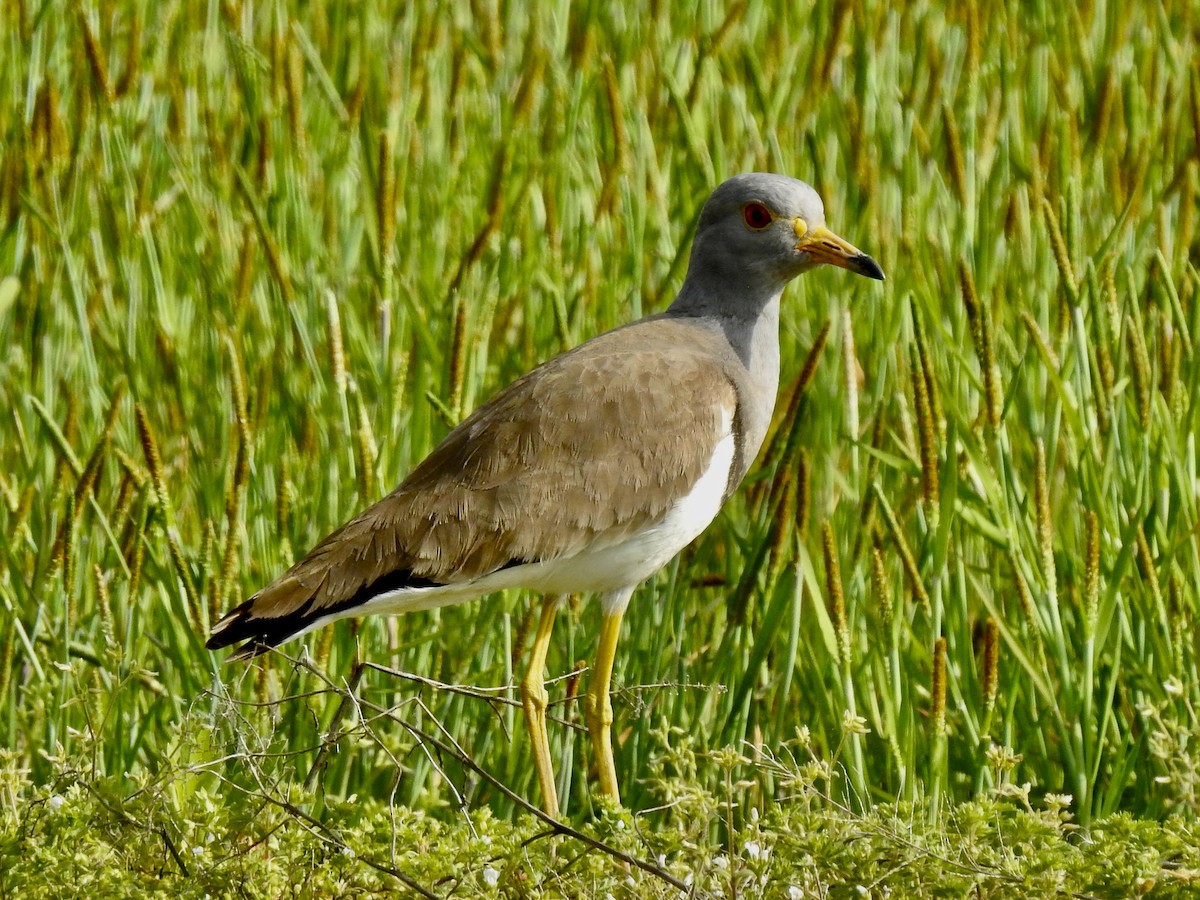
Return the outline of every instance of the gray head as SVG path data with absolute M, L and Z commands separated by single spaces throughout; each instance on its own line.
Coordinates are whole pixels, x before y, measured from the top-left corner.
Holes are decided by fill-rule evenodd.
M 815 266 L 828 263 L 875 279 L 884 280 L 883 272 L 874 260 L 826 228 L 823 203 L 814 189 L 802 181 L 774 174 L 752 173 L 731 177 L 716 188 L 703 207 L 695 236 L 685 288 L 676 304 L 710 306 L 714 299 L 738 298 L 740 305 L 757 306 L 778 295 L 789 280 Z

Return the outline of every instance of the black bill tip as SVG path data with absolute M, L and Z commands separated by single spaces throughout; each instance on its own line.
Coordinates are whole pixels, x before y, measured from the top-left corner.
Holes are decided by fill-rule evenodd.
M 860 254 L 850 259 L 850 268 L 857 273 L 873 279 L 884 281 L 886 278 L 882 270 L 876 261 L 871 257 L 865 254 Z

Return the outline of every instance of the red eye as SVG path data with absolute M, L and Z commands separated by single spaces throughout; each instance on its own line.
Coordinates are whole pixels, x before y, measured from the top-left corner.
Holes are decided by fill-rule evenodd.
M 758 202 L 750 202 L 743 209 L 743 217 L 746 224 L 749 228 L 759 231 L 763 230 L 772 224 L 774 216 L 766 206 Z

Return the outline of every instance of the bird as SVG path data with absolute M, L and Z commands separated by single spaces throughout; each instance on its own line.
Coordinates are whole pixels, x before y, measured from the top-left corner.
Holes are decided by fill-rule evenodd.
M 793 277 L 825 263 L 880 281 L 886 277 L 876 261 L 828 229 L 819 193 L 803 181 L 777 174 L 749 173 L 730 177 L 713 190 L 700 211 L 684 283 L 667 310 L 610 330 L 548 360 L 504 388 L 458 424 L 394 490 L 331 533 L 282 575 L 228 612 L 212 627 L 206 646 L 213 650 L 241 644 L 228 659 L 247 659 L 337 619 L 438 608 L 516 587 L 542 594 L 538 627 L 519 689 L 545 814 L 557 819 L 560 812 L 547 731 L 544 670 L 557 610 L 567 596 L 587 593 L 599 596 L 601 630 L 583 706 L 601 794 L 621 802 L 610 736 L 613 716 L 609 687 L 622 619 L 634 591 L 705 530 L 751 467 L 771 423 L 780 377 L 779 323 L 782 292 Z

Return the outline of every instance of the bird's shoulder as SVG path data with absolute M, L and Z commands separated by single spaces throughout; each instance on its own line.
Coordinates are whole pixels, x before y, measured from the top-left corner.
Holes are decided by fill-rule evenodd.
M 738 395 L 720 339 L 707 329 L 666 317 L 656 317 L 605 333 L 545 363 L 501 391 L 455 428 L 394 492 L 398 509 L 417 496 L 425 500 L 451 492 L 465 496 L 492 492 L 511 497 L 531 518 L 544 517 L 543 504 L 578 494 L 576 510 L 620 502 L 620 491 L 654 488 L 665 498 L 689 487 L 706 470 L 713 448 L 733 427 Z
M 646 430 L 660 431 L 675 426 L 684 428 L 719 419 L 737 400 L 731 371 L 737 359 L 718 330 L 706 328 L 689 320 L 655 317 L 607 332 L 542 364 L 485 403 L 460 427 L 464 437 L 476 441 L 485 432 L 511 420 L 538 424 L 543 435 L 552 440 L 572 440 L 571 435 L 591 437 L 597 430 L 611 432 L 614 439 L 640 442 L 654 439 Z

